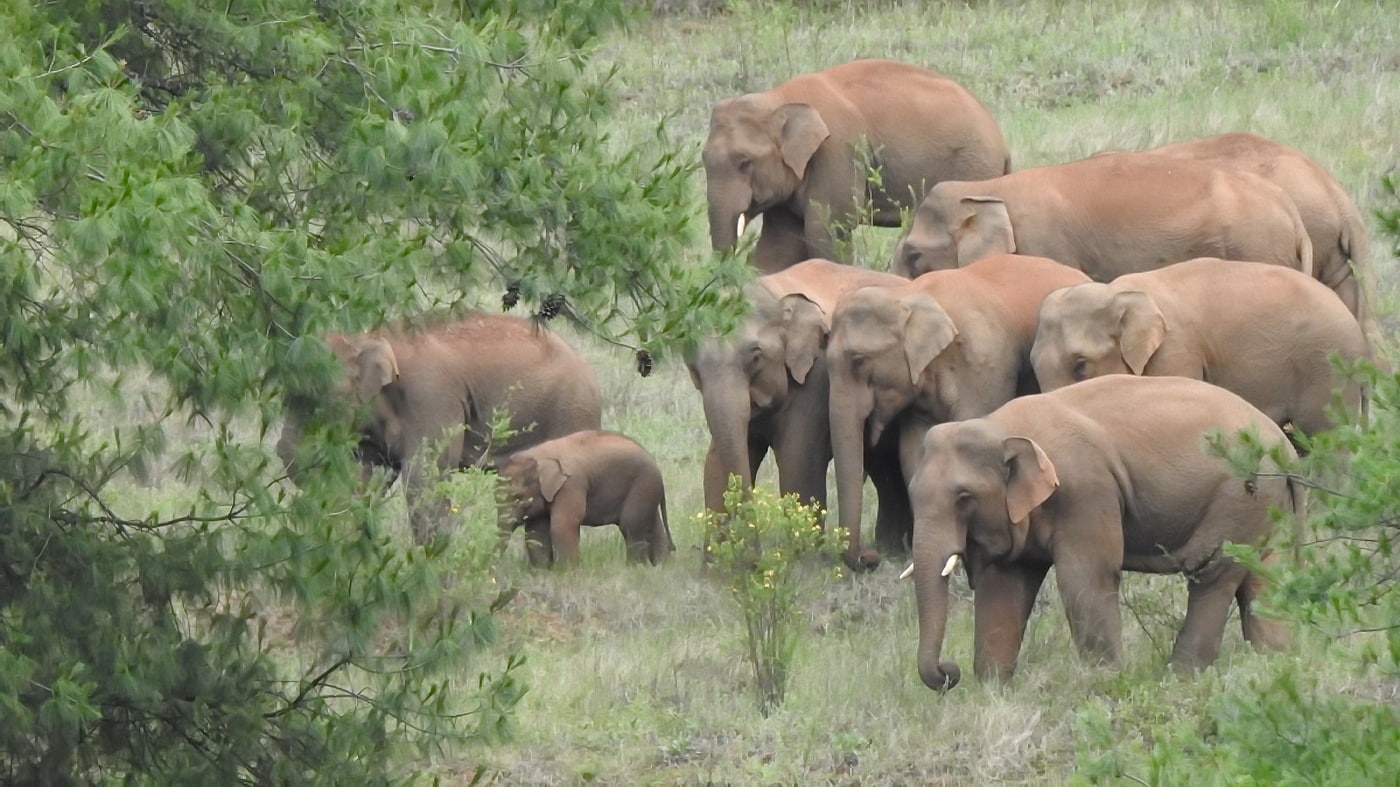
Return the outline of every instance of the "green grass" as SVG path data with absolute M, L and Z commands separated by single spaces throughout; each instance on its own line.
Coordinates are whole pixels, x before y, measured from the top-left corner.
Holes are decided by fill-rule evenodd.
M 960 662 L 968 681 L 944 697 L 924 689 L 915 672 L 916 625 L 911 586 L 897 581 L 900 564 L 825 586 L 808 601 L 807 622 L 784 709 L 764 720 L 755 709 L 736 610 L 699 568 L 701 467 L 708 438 L 698 398 L 679 359 L 665 359 L 651 378 L 638 378 L 630 353 L 565 330 L 594 362 L 606 395 L 605 426 L 632 435 L 656 455 L 665 476 L 677 554 L 662 568 L 626 566 L 616 529 L 596 528 L 584 533 L 581 568 L 565 572 L 529 571 L 517 535 L 496 579 L 521 589 L 501 617 L 501 641 L 490 659 L 463 665 L 456 682 L 466 691 L 497 656 L 521 649 L 529 691 L 519 709 L 514 742 L 488 749 L 450 747 L 433 761 L 405 763 L 405 772 L 429 774 L 447 783 L 558 784 L 882 784 L 1061 783 L 1083 762 L 1101 763 L 1113 753 L 1086 745 L 1076 726 L 1106 715 L 1118 740 L 1148 746 L 1158 725 L 1197 723 L 1206 701 L 1291 661 L 1311 665 L 1329 691 L 1371 698 L 1382 691 L 1325 653 L 1325 634 L 1301 631 L 1294 652 L 1264 657 L 1245 647 L 1232 620 L 1218 666 L 1193 680 L 1174 677 L 1163 667 L 1184 605 L 1184 580 L 1129 575 L 1125 582 L 1125 663 L 1118 671 L 1089 667 L 1077 659 L 1051 580 L 1031 621 L 1017 678 L 1008 688 L 988 688 L 971 679 L 971 595 L 963 584 L 953 605 L 946 654 Z M 927 65 L 955 77 L 980 97 L 1002 125 L 1018 168 L 1056 162 L 1111 148 L 1135 148 L 1232 130 L 1251 130 L 1300 148 L 1332 171 L 1368 214 L 1376 207 L 1378 176 L 1400 163 L 1400 7 L 1393 3 L 1270 1 L 1262 3 L 1038 0 L 1019 4 L 852 2 L 820 3 L 821 11 L 738 1 L 723 16 L 662 16 L 604 43 L 596 65 L 618 68 L 625 101 L 616 136 L 643 139 L 662 118 L 668 135 L 699 154 L 713 101 L 858 57 L 890 57 Z M 862 263 L 883 268 L 897 231 L 862 229 L 856 245 Z M 704 265 L 702 173 L 696 172 L 693 204 L 676 208 L 697 215 L 692 260 Z M 1399 287 L 1392 259 L 1382 253 L 1376 267 L 1386 294 Z M 167 485 L 133 494 L 175 495 Z M 500 293 L 483 293 L 482 304 L 490 309 Z

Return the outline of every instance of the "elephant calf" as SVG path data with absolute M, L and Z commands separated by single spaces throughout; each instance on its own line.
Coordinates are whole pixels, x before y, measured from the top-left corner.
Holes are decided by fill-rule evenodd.
M 504 539 L 522 525 L 527 531 L 527 555 L 532 566 L 552 565 L 556 560 L 570 566 L 578 563 L 580 526 L 617 524 L 622 531 L 630 561 L 648 560 L 659 565 L 674 549 L 668 525 L 662 476 L 654 458 L 642 446 L 626 436 L 611 432 L 591 430 L 570 434 L 513 454 L 500 468 L 501 498 L 500 525 Z
M 1328 409 L 1336 396 L 1344 407 L 1355 412 L 1360 402 L 1359 387 L 1335 374 L 1329 358 L 1334 354 L 1349 362 L 1365 357 L 1367 344 L 1360 325 L 1342 301 L 1326 285 L 1298 271 L 1266 264 L 1203 258 L 1118 278 L 1108 284 L 1085 284 L 1056 291 L 1044 300 L 1031 359 L 1042 390 L 1053 390 L 1083 379 L 1118 373 L 1151 376 L 1173 375 L 1205 380 L 1237 393 L 1281 425 L 1289 423 L 1304 433 L 1315 433 L 1332 426 Z
M 455 321 L 433 321 L 418 330 L 389 328 L 358 335 L 330 334 L 324 339 L 341 364 L 342 376 L 323 402 L 293 397 L 276 450 L 294 480 L 307 469 L 304 457 L 299 461 L 304 424 L 318 410 L 339 403 L 358 407 L 361 417 L 359 454 L 364 467 L 384 466 L 402 475 L 415 540 L 421 543 L 431 539 L 445 515 L 445 504 L 431 493 L 431 483 L 440 473 L 472 465 L 493 466 L 495 459 L 544 440 L 601 425 L 601 392 L 588 360 L 561 338 L 526 319 L 477 311 Z M 491 445 L 490 421 L 498 410 L 508 413 L 513 434 L 498 445 Z M 422 505 L 424 498 L 433 498 L 431 505 Z
M 1224 542 L 1262 545 L 1273 531 L 1272 507 L 1301 516 L 1303 491 L 1268 458 L 1251 478 L 1236 477 L 1226 459 L 1209 453 L 1205 434 L 1253 431 L 1264 446 L 1290 456 L 1293 451 L 1281 429 L 1255 407 L 1223 388 L 1186 378 L 1110 375 L 1047 393 L 1015 399 L 983 418 L 938 425 L 924 435 L 921 458 L 910 487 L 915 520 L 913 567 L 919 620 L 918 670 L 924 683 L 937 691 L 953 687 L 961 676 L 956 664 L 940 660 L 948 609 L 948 578 L 962 559 L 975 597 L 975 666 L 979 678 L 1010 679 L 1035 597 L 1052 564 L 1074 639 L 1082 653 L 1101 662 L 1117 662 L 1121 650 L 1120 572 L 1184 573 L 1190 589 L 1186 617 L 1171 656 L 1172 665 L 1189 670 L 1211 664 L 1217 656 L 1232 597 L 1239 603 L 1244 637 L 1257 646 L 1282 647 L 1291 639 L 1283 625 L 1256 617 L 1250 608 L 1262 585 L 1259 577 L 1221 553 Z

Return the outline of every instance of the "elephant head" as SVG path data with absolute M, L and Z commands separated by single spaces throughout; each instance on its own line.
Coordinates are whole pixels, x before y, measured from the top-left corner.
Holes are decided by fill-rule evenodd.
M 551 457 L 538 457 L 525 450 L 509 457 L 499 470 L 499 497 L 501 529 L 508 531 L 529 518 L 545 515 L 570 475 L 559 459 Z
M 870 550 L 861 552 L 860 523 L 864 477 L 864 439 L 872 446 L 878 443 L 886 428 L 928 388 L 938 385 L 934 361 L 957 339 L 958 331 L 949 315 L 932 297 L 924 293 L 866 287 L 845 296 L 837 306 L 827 351 L 827 364 L 830 381 L 829 412 L 836 469 L 840 522 L 850 532 L 846 561 L 853 566 L 872 566 L 879 563 L 879 555 Z
M 767 94 L 750 94 L 720 101 L 712 111 L 710 132 L 702 154 L 706 175 L 709 218 L 713 249 L 722 250 L 734 245 L 746 222 L 765 210 L 790 200 L 803 181 L 810 159 L 831 133 L 815 107 L 805 103 L 781 103 Z
M 892 271 L 912 279 L 928 271 L 956 268 L 996 254 L 1016 253 L 1016 245 L 1011 220 L 1005 204 L 1000 198 L 988 196 L 965 196 L 958 192 L 962 183 L 946 182 L 935 186 L 916 210 L 914 219 L 907 233 L 896 245 L 892 262 Z
M 394 402 L 398 398 L 396 389 L 400 374 L 397 358 L 390 342 L 379 336 L 349 337 L 333 333 L 325 341 L 340 363 L 341 374 L 327 394 L 332 403 L 367 409 L 369 413 L 358 426 L 361 437 L 358 454 L 366 475 L 376 466 L 396 467 L 403 458 L 401 454 L 403 425 Z M 290 401 L 276 450 L 293 481 L 298 477 L 296 458 L 305 422 L 319 403 L 304 397 L 296 397 Z
M 909 486 L 914 517 L 913 568 L 920 633 L 917 658 L 920 677 L 928 687 L 941 691 L 954 687 L 961 676 L 957 663 L 939 660 L 947 624 L 949 578 L 960 561 L 964 564 L 970 586 L 975 589 L 979 574 L 989 564 L 1015 560 L 1026 546 L 1032 512 L 1049 498 L 1059 485 L 1055 467 L 1040 446 L 1027 437 L 1010 435 L 984 418 L 936 425 L 924 436 L 921 459 Z
M 1109 284 L 1089 283 L 1054 291 L 1042 303 L 1036 337 L 1031 353 L 1031 359 L 1041 390 L 1049 391 L 1083 380 L 1110 374 L 1141 374 L 1165 339 L 1167 328 L 1165 317 L 1151 297 L 1143 291 L 1117 289 Z
M 824 353 L 827 329 L 826 318 L 819 306 L 802 294 L 789 294 L 779 297 L 760 284 L 752 284 L 747 291 L 753 309 L 735 334 L 725 339 L 704 343 L 687 362 L 692 381 L 702 395 L 705 415 L 717 457 L 726 475 L 738 475 L 747 486 L 752 480 L 749 453 L 749 425 L 755 416 L 781 408 L 792 386 L 805 384 Z

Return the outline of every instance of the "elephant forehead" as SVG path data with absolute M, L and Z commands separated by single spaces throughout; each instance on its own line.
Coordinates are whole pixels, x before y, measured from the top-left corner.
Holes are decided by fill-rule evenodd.
M 1001 428 L 985 419 L 972 419 L 963 421 L 940 424 L 930 429 L 924 436 L 923 450 L 926 457 L 942 457 L 957 456 L 977 460 L 993 461 L 1000 465 L 1004 454 L 1002 446 L 1006 436 Z

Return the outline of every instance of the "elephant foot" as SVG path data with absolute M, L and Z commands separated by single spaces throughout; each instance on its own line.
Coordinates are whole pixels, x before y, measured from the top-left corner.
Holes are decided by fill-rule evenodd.
M 880 564 L 882 559 L 880 554 L 871 548 L 856 554 L 845 552 L 842 557 L 846 566 L 853 572 L 869 572 L 875 570 Z

